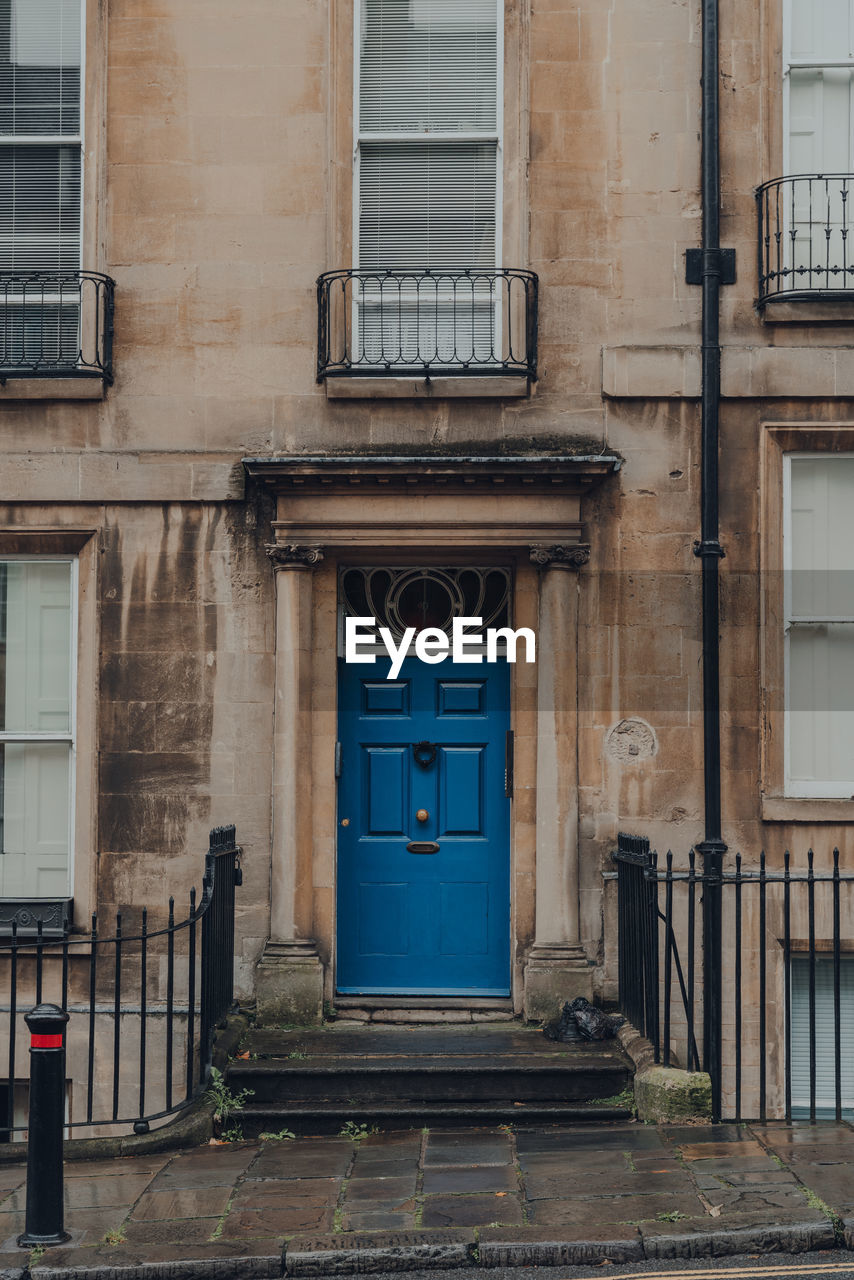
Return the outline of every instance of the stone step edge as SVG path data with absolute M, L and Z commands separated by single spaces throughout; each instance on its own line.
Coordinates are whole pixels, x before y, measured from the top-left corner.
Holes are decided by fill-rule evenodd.
M 598 1075 L 618 1073 L 631 1074 L 631 1064 L 619 1058 L 591 1058 L 587 1061 L 567 1058 L 539 1061 L 532 1056 L 510 1062 L 490 1057 L 481 1063 L 461 1063 L 445 1060 L 439 1063 L 422 1060 L 388 1058 L 379 1060 L 341 1055 L 333 1059 L 325 1060 L 309 1057 L 295 1062 L 284 1059 L 237 1060 L 229 1064 L 227 1074 L 235 1076 L 288 1077 L 334 1077 L 359 1075 L 380 1076 L 387 1074 L 412 1077 L 443 1074 L 485 1077 L 516 1075 L 544 1075 L 551 1073 L 567 1076 L 594 1073 Z
M 340 1118 L 346 1119 L 357 1115 L 379 1120 L 415 1116 L 442 1118 L 446 1116 L 488 1118 L 496 1116 L 519 1119 L 533 1115 L 571 1119 L 590 1118 L 613 1121 L 632 1119 L 631 1109 L 625 1107 L 595 1103 L 555 1104 L 534 1101 L 519 1104 L 506 1102 L 490 1103 L 474 1102 L 456 1105 L 439 1102 L 402 1102 L 396 1105 L 370 1102 L 329 1102 L 315 1101 L 313 1106 L 298 1102 L 277 1104 L 249 1103 L 239 1110 L 227 1111 L 226 1116 L 229 1122 L 270 1120 Z

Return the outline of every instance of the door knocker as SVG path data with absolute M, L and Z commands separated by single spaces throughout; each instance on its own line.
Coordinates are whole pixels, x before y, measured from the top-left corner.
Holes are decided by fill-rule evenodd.
M 425 740 L 417 743 L 413 745 L 413 752 L 416 763 L 423 769 L 427 769 L 435 761 L 437 753 L 437 746 Z

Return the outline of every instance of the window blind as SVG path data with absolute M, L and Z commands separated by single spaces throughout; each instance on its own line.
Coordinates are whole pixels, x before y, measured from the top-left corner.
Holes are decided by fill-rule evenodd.
M 815 987 L 816 1070 L 816 1107 L 827 1109 L 835 1107 L 833 961 L 824 955 L 816 960 Z M 809 1011 L 809 963 L 807 958 L 799 956 L 791 959 L 791 1072 L 793 1109 L 804 1110 L 809 1107 L 810 1097 L 809 1047 L 810 1026 Z M 845 1108 L 854 1108 L 854 978 L 854 957 L 843 956 L 840 969 L 842 1101 Z
M 495 268 L 496 154 L 495 144 L 431 143 L 363 143 L 361 150 L 359 250 L 361 267 L 371 269 L 438 268 Z
M 81 268 L 81 98 L 81 0 L 0 0 L 0 270 L 18 273 L 22 279 L 5 283 L 0 302 L 0 366 L 76 364 L 79 354 L 80 294 L 76 284 L 49 278 Z M 33 272 L 45 273 L 37 283 L 23 279 Z
M 80 268 L 80 229 L 81 159 L 80 148 L 72 146 L 0 146 L 0 269 L 25 271 L 74 271 Z
M 501 43 L 496 0 L 362 0 L 356 132 L 359 200 L 356 236 L 360 269 L 405 272 L 494 271 L 496 265 L 500 122 L 498 102 Z M 448 363 L 492 362 L 498 316 L 496 295 L 488 279 L 416 279 L 415 275 L 387 289 L 374 281 L 363 284 L 353 330 L 363 357 L 376 362 L 409 364 L 421 361 Z
M 0 0 L 0 134 L 35 137 L 78 137 L 81 125 L 81 17 L 80 0 Z
M 492 0 L 363 0 L 360 90 L 360 125 L 362 132 L 448 132 L 495 131 L 497 124 L 497 9 Z

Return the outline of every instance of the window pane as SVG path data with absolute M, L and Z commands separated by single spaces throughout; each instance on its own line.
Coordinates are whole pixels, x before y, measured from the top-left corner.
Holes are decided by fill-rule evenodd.
M 852 55 L 851 0 L 791 0 L 791 56 L 796 59 L 837 60 Z
M 70 726 L 71 564 L 62 562 L 8 562 L 0 562 L 0 729 L 10 732 L 69 732 Z
M 376 144 L 361 144 L 360 189 L 360 267 L 365 269 L 494 268 L 496 259 L 496 148 L 494 144 Z
M 830 457 L 824 458 L 793 457 L 791 461 L 791 546 L 789 554 L 792 571 L 791 588 L 792 613 L 797 616 L 810 617 L 854 616 L 854 458 Z
M 39 271 L 75 271 L 80 269 L 80 211 L 81 189 L 80 150 L 74 147 L 28 146 L 0 146 L 0 270 Z
M 493 0 L 373 0 L 364 0 L 362 8 L 362 41 L 360 67 L 360 123 L 363 131 L 450 131 L 495 130 L 497 123 L 497 7 Z
M 80 131 L 81 64 L 81 0 L 0 0 L 0 133 L 23 135 L 77 135 Z
M 787 722 L 790 747 L 790 772 L 793 781 L 845 784 L 849 794 L 854 794 L 854 624 L 839 624 L 830 626 L 794 626 L 789 634 L 789 700 Z
M 68 895 L 70 784 L 70 745 L 62 743 L 14 744 L 0 744 L 0 828 L 2 832 L 0 864 L 0 897 L 63 897 Z

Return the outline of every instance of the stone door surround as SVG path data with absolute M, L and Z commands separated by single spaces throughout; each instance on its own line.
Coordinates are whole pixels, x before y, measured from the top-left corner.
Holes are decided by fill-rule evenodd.
M 335 718 L 329 699 L 337 668 L 337 611 L 333 585 L 337 563 L 465 562 L 516 562 L 518 611 L 513 625 L 532 625 L 537 633 L 538 664 L 523 677 L 524 663 L 514 669 L 513 714 L 517 732 L 516 787 L 535 796 L 535 805 L 514 803 L 510 837 L 516 869 L 513 894 L 514 1005 L 531 1019 L 549 1015 L 561 997 L 590 993 L 590 971 L 578 938 L 577 703 L 578 575 L 591 554 L 582 537 L 582 495 L 620 465 L 614 456 L 528 454 L 516 456 L 285 456 L 243 459 L 248 475 L 273 489 L 277 505 L 269 554 L 276 582 L 276 632 L 271 893 L 271 934 L 257 972 L 259 1022 L 315 1022 L 334 993 L 334 786 L 326 776 L 334 762 Z

